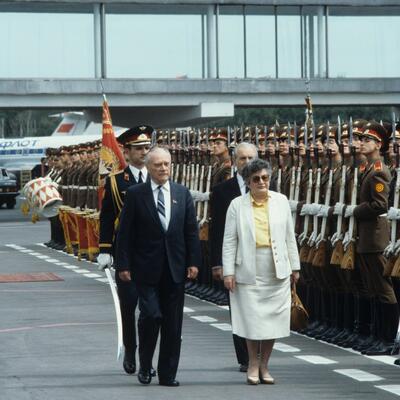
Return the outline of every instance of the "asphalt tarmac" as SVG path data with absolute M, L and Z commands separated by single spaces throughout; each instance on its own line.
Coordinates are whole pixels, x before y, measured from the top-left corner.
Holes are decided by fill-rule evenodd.
M 154 400 L 203 399 L 233 400 L 252 399 L 361 399 L 394 399 L 400 397 L 400 368 L 393 365 L 394 357 L 368 357 L 296 334 L 276 342 L 270 364 L 270 371 L 276 380 L 276 385 L 247 386 L 245 382 L 246 375 L 238 371 L 231 336 L 228 310 L 224 308 L 186 296 L 181 360 L 177 378 L 182 385 L 178 388 L 167 388 L 158 385 L 157 377 L 148 387 L 138 384 L 136 375 L 130 376 L 124 373 L 121 361 L 116 360 L 117 341 L 115 317 L 111 294 L 103 272 L 99 272 L 96 265 L 44 247 L 42 243 L 49 239 L 49 223 L 45 220 L 33 224 L 16 209 L 11 211 L 4 208 L 0 210 L 0 274 L 51 272 L 63 280 L 46 282 L 0 283 L 0 400 L 93 400 L 150 399 Z

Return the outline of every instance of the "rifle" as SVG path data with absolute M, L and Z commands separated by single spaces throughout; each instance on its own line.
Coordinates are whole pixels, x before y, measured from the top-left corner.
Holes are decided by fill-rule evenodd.
M 395 249 L 397 230 L 397 220 L 391 220 L 391 237 L 390 242 L 386 249 L 384 250 L 383 254 L 388 260 L 385 267 L 384 276 L 390 276 L 394 272 L 394 268 L 396 261 L 395 253 Z M 400 163 L 399 146 L 396 140 L 396 122 L 395 115 L 393 112 L 392 119 L 392 129 L 393 151 L 396 155 L 395 159 L 396 165 L 396 179 L 394 195 L 393 204 L 394 209 L 399 207 L 400 187 Z
M 289 152 L 291 160 L 291 164 L 290 183 L 289 200 L 294 200 L 295 183 L 296 179 L 296 167 L 294 158 L 295 156 L 294 148 L 291 144 L 291 137 L 290 139 L 291 131 L 291 127 L 289 121 L 288 123 L 287 132 L 288 136 L 289 148 Z M 294 130 L 294 134 L 297 134 L 296 130 L 295 132 Z
M 326 230 L 328 217 L 324 216 L 322 220 L 321 229 L 319 236 L 317 238 L 315 247 L 316 251 L 313 260 L 312 265 L 316 267 L 323 267 L 326 265 L 325 261 L 327 249 L 326 242 Z M 328 147 L 327 151 L 328 159 L 328 167 L 329 173 L 327 185 L 325 195 L 325 206 L 330 206 L 333 179 L 332 152 Z M 329 121 L 327 127 L 327 140 L 329 140 Z
M 279 193 L 281 192 L 282 174 L 282 170 L 280 160 L 280 154 L 279 147 L 277 143 L 276 128 L 276 123 L 273 127 L 274 142 L 275 150 L 275 155 L 277 163 L 278 168 L 277 183 L 277 192 Z
M 330 264 L 340 266 L 342 260 L 344 255 L 343 242 L 342 244 L 343 237 L 342 230 L 343 218 L 342 214 L 337 217 L 336 232 L 331 236 L 331 241 L 333 248 L 331 257 Z M 345 195 L 346 179 L 347 168 L 345 164 L 344 157 L 344 150 L 343 145 L 341 141 L 341 123 L 340 116 L 338 116 L 338 141 L 340 150 L 342 157 L 341 173 L 341 177 L 339 197 L 339 203 L 344 204 Z
M 296 154 L 297 158 L 297 162 L 296 177 L 294 195 L 294 199 L 297 203 L 299 201 L 300 187 L 301 181 L 302 165 L 301 165 L 299 149 L 298 144 L 298 134 L 296 122 L 294 124 L 294 143 L 295 145 L 294 150 Z M 292 215 L 293 221 L 293 226 L 296 227 L 296 223 L 297 213 L 296 211 L 293 211 Z
M 349 226 L 348 230 L 345 235 L 343 242 L 343 247 L 345 252 L 341 264 L 341 268 L 347 270 L 354 270 L 355 266 L 355 231 L 354 233 L 355 221 L 354 216 L 351 216 L 349 222 Z M 351 205 L 356 205 L 357 198 L 358 178 L 358 170 L 355 149 L 353 145 L 353 138 L 352 117 L 350 117 L 349 124 L 349 143 L 351 151 L 353 158 L 353 184 L 351 198 Z
M 208 240 L 208 200 L 204 202 L 203 213 L 203 215 L 199 223 L 200 230 L 199 237 L 200 235 L 200 240 Z M 208 164 L 207 171 L 206 186 L 205 191 L 208 192 L 210 191 L 211 184 L 212 168 L 210 151 L 208 149 Z

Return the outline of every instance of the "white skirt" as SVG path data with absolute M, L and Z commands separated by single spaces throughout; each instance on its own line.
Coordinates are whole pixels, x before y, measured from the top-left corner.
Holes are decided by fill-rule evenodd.
M 283 279 L 277 279 L 272 253 L 270 248 L 264 247 L 256 249 L 256 283 L 252 285 L 237 283 L 234 293 L 230 293 L 230 300 L 232 324 L 233 333 L 241 337 L 253 340 L 266 340 L 286 337 L 290 335 L 290 314 L 291 306 L 290 277 Z

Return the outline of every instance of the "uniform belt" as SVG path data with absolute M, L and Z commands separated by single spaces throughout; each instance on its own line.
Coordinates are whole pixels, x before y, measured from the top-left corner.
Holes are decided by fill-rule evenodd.
M 79 190 L 87 190 L 88 188 L 88 186 L 81 186 L 80 185 Z

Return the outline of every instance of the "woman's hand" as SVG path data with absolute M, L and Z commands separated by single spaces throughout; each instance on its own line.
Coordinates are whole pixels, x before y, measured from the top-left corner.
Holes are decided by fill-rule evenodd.
M 224 285 L 226 289 L 233 293 L 235 289 L 236 285 L 235 275 L 234 277 L 234 275 L 224 276 Z
M 300 276 L 299 271 L 293 271 L 290 277 L 291 285 L 296 284 L 297 284 L 298 281 Z

